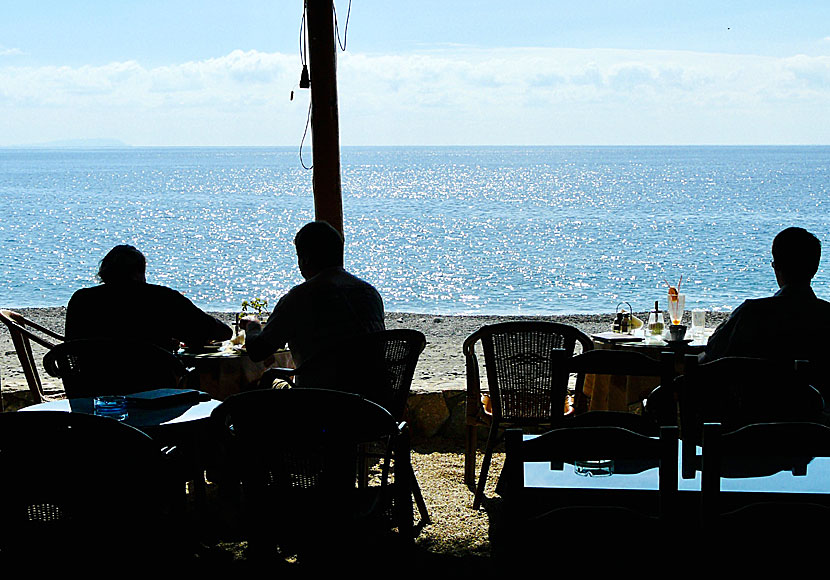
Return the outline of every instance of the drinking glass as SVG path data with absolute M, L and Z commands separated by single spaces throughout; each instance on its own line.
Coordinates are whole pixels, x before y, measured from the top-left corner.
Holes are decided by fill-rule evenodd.
M 691 328 L 692 336 L 696 339 L 702 339 L 705 335 L 705 322 L 706 314 L 704 310 L 699 309 L 695 309 L 692 311 Z
M 652 343 L 655 342 L 659 343 L 664 332 L 664 320 L 662 312 L 650 312 L 646 334 L 646 342 Z
M 614 472 L 614 460 L 585 460 L 583 461 L 574 461 L 574 473 L 581 476 L 593 477 L 611 476 Z
M 671 324 L 676 325 L 681 324 L 685 306 L 685 294 L 679 294 L 676 296 L 676 300 L 673 300 L 671 294 L 669 294 L 668 310 Z
M 93 402 L 94 414 L 100 416 L 112 418 L 121 421 L 125 420 L 128 416 L 126 396 L 117 395 L 109 395 L 105 396 L 98 396 L 94 397 Z

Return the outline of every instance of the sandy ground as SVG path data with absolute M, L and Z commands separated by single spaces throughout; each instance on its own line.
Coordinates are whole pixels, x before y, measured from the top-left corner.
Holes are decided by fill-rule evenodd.
M 482 315 L 478 316 L 448 316 L 389 312 L 387 316 L 387 328 L 410 328 L 423 332 L 427 339 L 427 345 L 419 360 L 412 388 L 430 390 L 465 389 L 465 374 L 462 344 L 468 336 L 484 325 L 510 320 L 527 319 L 546 320 L 571 324 L 590 334 L 610 330 L 613 319 L 612 314 L 531 317 Z M 24 389 L 28 388 L 6 326 L 0 327 L 0 377 L 3 389 Z M 58 308 L 13 309 L 24 316 L 58 332 L 64 332 L 65 307 Z M 41 378 L 46 388 L 61 389 L 60 382 L 48 376 L 41 368 Z M 46 350 L 34 344 L 35 357 L 40 362 Z M 233 319 L 233 313 L 213 313 L 217 316 L 229 322 Z M 707 325 L 713 325 L 717 320 L 711 314 L 707 320 Z

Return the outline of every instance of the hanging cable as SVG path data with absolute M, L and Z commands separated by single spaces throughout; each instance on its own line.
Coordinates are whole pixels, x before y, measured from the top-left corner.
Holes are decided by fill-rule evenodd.
M 305 0 L 303 8 L 303 14 L 301 19 L 299 45 L 301 64 L 302 62 L 302 71 L 299 86 L 306 89 L 310 87 L 310 80 L 308 72 L 307 63 L 308 52 L 307 45 L 306 15 L 307 9 L 307 0 Z M 312 108 L 311 99 L 309 99 L 309 104 L 306 123 L 299 148 L 299 159 L 302 167 L 307 170 L 313 169 L 313 164 L 307 167 L 304 162 L 303 155 L 304 142 L 307 136 L 311 120 L 311 114 Z
M 349 0 L 346 21 L 342 41 L 339 30 L 337 18 L 337 13 L 334 1 L 332 3 L 334 18 L 334 22 L 336 38 L 339 45 L 342 51 L 346 52 L 347 37 L 350 15 L 351 4 L 351 0 Z
M 299 44 L 300 50 L 300 55 L 302 67 L 301 76 L 299 84 L 300 88 L 306 89 L 310 88 L 310 79 L 307 60 L 308 56 L 307 39 L 306 20 L 307 2 L 304 2 L 303 14 L 301 19 L 300 32 L 300 40 Z
M 301 141 L 299 149 L 299 157 L 301 164 L 304 169 L 309 170 L 313 169 L 313 162 L 311 166 L 306 166 L 304 162 L 303 155 L 303 150 L 304 142 L 308 132 L 309 126 L 311 122 L 311 116 L 312 108 L 310 101 L 308 111 L 307 120 L 304 132 Z

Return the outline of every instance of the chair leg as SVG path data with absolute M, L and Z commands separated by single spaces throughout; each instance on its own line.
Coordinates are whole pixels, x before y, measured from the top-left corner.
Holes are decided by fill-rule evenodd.
M 411 478 L 411 488 L 413 497 L 418 508 L 421 520 L 420 525 L 426 525 L 431 523 L 427 507 L 425 502 L 418 482 L 413 469 L 410 470 Z
M 488 438 L 477 488 L 475 494 L 473 508 L 479 509 L 484 496 L 484 492 L 488 473 L 492 455 L 496 443 L 498 427 L 495 423 L 491 428 Z
M 477 426 L 468 425 L 466 429 L 465 446 L 465 461 L 464 482 L 472 492 L 475 490 L 475 467 L 476 459 L 477 437 Z

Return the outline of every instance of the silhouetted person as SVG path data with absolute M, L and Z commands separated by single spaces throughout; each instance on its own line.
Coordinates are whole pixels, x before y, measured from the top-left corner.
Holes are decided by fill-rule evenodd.
M 76 291 L 71 298 L 67 307 L 65 333 L 67 339 L 98 338 L 145 340 L 169 350 L 177 349 L 179 340 L 190 346 L 199 346 L 215 340 L 226 340 L 232 336 L 232 328 L 202 311 L 188 299 L 174 289 L 146 283 L 146 259 L 140 251 L 129 245 L 120 245 L 113 248 L 100 262 L 98 277 L 103 283 L 97 286 Z
M 772 246 L 772 265 L 780 290 L 770 297 L 746 300 L 715 331 L 710 338 L 701 359 L 707 361 L 728 356 L 737 356 L 789 360 L 808 360 L 817 365 L 824 366 L 828 346 L 827 333 L 830 328 L 830 302 L 817 298 L 811 287 L 811 281 L 818 269 L 821 253 L 821 243 L 814 235 L 802 228 L 792 227 L 780 232 L 774 239 Z
M 385 329 L 383 301 L 373 286 L 347 272 L 343 267 L 344 243 L 341 234 L 326 222 L 316 221 L 307 224 L 300 229 L 294 240 L 299 269 L 305 281 L 293 288 L 279 300 L 264 328 L 252 316 L 240 322 L 246 331 L 246 349 L 252 360 L 264 360 L 287 343 L 295 363 L 300 365 L 331 346 L 343 344 L 344 339 Z M 320 385 L 326 382 L 326 378 L 319 373 L 299 376 L 300 384 Z M 357 368 L 360 361 L 354 361 Z

